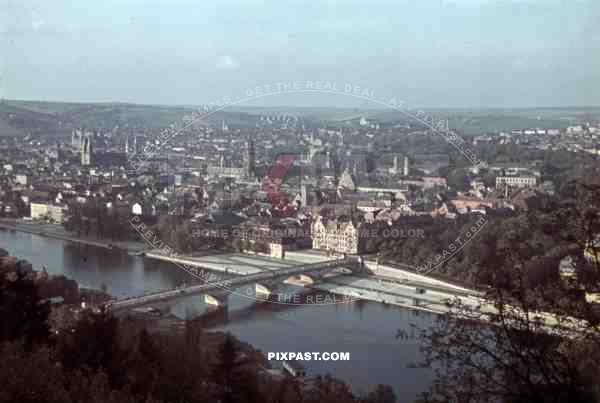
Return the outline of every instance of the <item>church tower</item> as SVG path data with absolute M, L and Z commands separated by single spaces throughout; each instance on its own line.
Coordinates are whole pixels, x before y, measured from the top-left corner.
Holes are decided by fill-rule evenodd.
M 79 150 L 81 146 L 82 136 L 82 131 L 78 129 L 73 129 L 72 133 L 71 144 L 72 148 L 76 150 Z
M 83 166 L 87 166 L 91 165 L 92 145 L 91 143 L 92 141 L 90 134 L 87 134 L 82 138 L 81 143 L 81 165 Z
M 248 139 L 247 143 L 245 160 L 244 163 L 244 173 L 246 177 L 251 178 L 255 178 L 256 174 L 255 152 L 254 143 L 252 139 Z

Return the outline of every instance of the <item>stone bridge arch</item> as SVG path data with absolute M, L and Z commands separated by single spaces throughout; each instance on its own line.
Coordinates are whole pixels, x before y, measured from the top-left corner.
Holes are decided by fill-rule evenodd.
M 283 283 L 291 285 L 302 286 L 313 285 L 315 282 L 315 278 L 312 277 L 308 274 L 296 274 L 298 275 L 293 275 L 288 277 L 283 280 Z

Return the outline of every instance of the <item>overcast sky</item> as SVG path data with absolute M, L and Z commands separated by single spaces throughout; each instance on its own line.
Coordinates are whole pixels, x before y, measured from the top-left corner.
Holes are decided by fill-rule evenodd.
M 415 107 L 515 107 L 600 105 L 600 1 L 510 0 L 390 0 L 330 1 L 186 0 L 103 0 L 99 1 L 47 0 L 0 0 L 0 46 L 1 68 L 0 98 L 69 101 L 114 101 L 160 104 L 202 104 L 231 95 L 243 95 L 247 88 L 286 81 L 319 80 L 361 86 L 387 98 L 394 96 Z M 254 104 L 275 105 L 351 106 L 364 104 L 359 100 L 341 95 L 307 93 L 277 95 L 257 100 Z

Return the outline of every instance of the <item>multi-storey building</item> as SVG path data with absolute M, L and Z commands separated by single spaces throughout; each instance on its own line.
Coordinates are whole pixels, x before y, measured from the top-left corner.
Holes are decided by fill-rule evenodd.
M 584 249 L 584 257 L 590 264 L 595 265 L 599 263 L 600 263 L 600 239 L 595 240 L 597 241 L 589 242 L 588 246 Z
M 312 223 L 311 227 L 312 243 L 314 249 L 318 249 L 331 251 L 341 253 L 355 254 L 359 252 L 359 230 L 360 224 L 356 225 L 351 221 L 345 222 L 333 221 L 335 220 L 328 221 L 324 220 L 320 215 Z
M 67 210 L 66 206 L 55 205 L 47 203 L 30 203 L 30 217 L 33 219 L 42 219 L 47 218 L 51 219 L 57 223 L 62 223 Z
M 501 188 L 505 186 L 511 187 L 526 188 L 532 188 L 536 186 L 538 178 L 536 176 L 522 175 L 515 175 L 513 176 L 500 176 L 496 177 L 496 188 Z

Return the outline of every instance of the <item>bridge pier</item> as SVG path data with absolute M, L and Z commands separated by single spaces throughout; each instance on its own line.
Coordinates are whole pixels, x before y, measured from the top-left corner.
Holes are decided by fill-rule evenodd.
M 321 281 L 325 275 L 339 268 L 346 268 L 353 272 L 362 269 L 362 260 L 354 257 L 347 257 L 327 261 L 301 265 L 289 268 L 288 267 L 263 273 L 259 273 L 248 276 L 235 277 L 227 280 L 229 290 L 246 286 L 246 292 L 248 296 L 257 295 L 269 297 L 278 295 L 273 292 L 278 285 L 291 277 L 309 278 L 315 281 Z M 224 307 L 228 306 L 228 298 L 231 291 L 221 288 L 219 284 L 208 283 L 192 285 L 181 289 L 168 290 L 122 300 L 112 301 L 105 306 L 112 312 L 132 309 L 146 305 L 151 305 L 168 301 L 191 295 L 203 295 L 204 302 L 208 305 Z
M 256 298 L 267 299 L 274 295 L 276 296 L 278 287 L 283 283 L 283 279 L 276 280 L 266 280 L 259 283 L 254 283 L 254 292 Z
M 203 300 L 205 304 L 213 306 L 224 307 L 228 307 L 228 300 L 230 293 L 229 291 L 222 291 L 216 290 L 209 293 L 203 294 Z
M 254 285 L 254 294 L 256 298 L 261 298 L 268 299 L 269 297 L 273 292 L 272 288 L 266 286 L 262 284 L 257 283 L 255 284 Z

